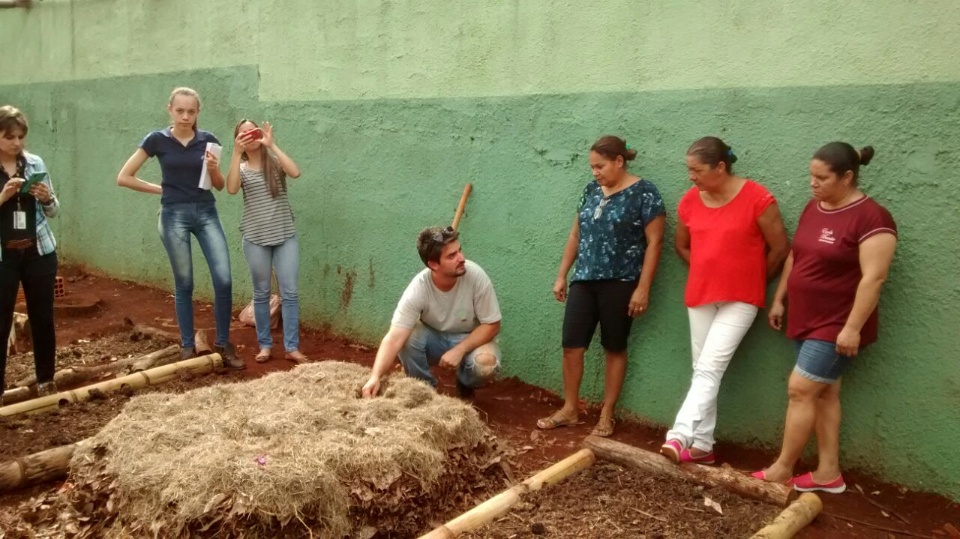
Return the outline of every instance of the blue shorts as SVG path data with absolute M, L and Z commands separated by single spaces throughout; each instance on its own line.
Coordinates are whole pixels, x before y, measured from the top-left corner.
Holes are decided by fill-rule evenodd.
M 836 344 L 828 341 L 809 339 L 811 340 L 796 341 L 797 361 L 794 371 L 800 375 L 812 381 L 829 384 L 833 384 L 842 376 L 852 359 L 851 357 L 839 355 L 836 350 Z

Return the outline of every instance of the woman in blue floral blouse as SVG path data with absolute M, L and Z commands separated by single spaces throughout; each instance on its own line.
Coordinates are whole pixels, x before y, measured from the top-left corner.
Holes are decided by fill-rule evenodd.
M 599 323 L 601 331 L 600 341 L 605 351 L 606 363 L 604 400 L 599 421 L 591 434 L 610 437 L 615 429 L 614 412 L 625 377 L 627 365 L 627 342 L 633 319 L 647 312 L 650 288 L 660 259 L 665 218 L 664 203 L 655 185 L 628 172 L 626 163 L 636 158 L 636 151 L 628 148 L 624 140 L 615 136 L 603 136 L 591 148 L 589 160 L 595 181 L 588 184 L 583 191 L 574 223 L 565 246 L 553 292 L 557 300 L 566 303 L 562 342 L 563 352 L 564 406 L 552 415 L 537 422 L 538 428 L 549 429 L 577 424 L 579 393 L 584 367 L 584 356 Z M 567 292 L 567 276 L 575 261 L 576 267 Z

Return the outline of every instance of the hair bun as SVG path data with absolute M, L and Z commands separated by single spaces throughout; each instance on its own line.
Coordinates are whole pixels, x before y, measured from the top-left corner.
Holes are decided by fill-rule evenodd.
M 875 154 L 875 149 L 871 146 L 865 146 L 859 150 L 859 157 L 860 165 L 864 166 L 868 165 L 871 161 Z
M 633 149 L 627 149 L 624 154 L 624 156 L 625 160 L 630 161 L 634 160 L 635 159 L 637 155 L 637 151 Z

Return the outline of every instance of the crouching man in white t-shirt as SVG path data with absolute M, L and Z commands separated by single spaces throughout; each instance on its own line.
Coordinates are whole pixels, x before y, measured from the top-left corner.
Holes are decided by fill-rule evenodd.
M 398 355 L 406 375 L 426 381 L 436 388 L 437 382 L 430 369 L 435 365 L 455 369 L 458 392 L 462 397 L 471 397 L 474 389 L 494 379 L 500 370 L 501 352 L 495 340 L 500 330 L 501 314 L 493 285 L 481 267 L 465 259 L 458 239 L 459 233 L 451 228 L 430 227 L 420 232 L 417 242 L 419 255 L 427 267 L 414 278 L 404 292 L 394 313 L 389 330 L 381 342 L 370 378 L 362 390 L 364 398 L 378 395 L 381 378 L 389 371 Z

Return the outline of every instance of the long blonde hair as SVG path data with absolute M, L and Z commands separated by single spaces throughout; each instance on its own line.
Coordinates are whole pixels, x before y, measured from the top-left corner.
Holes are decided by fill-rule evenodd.
M 198 114 L 201 107 L 201 100 L 198 92 L 188 87 L 176 87 L 171 93 L 168 102 L 168 106 L 171 106 L 176 96 L 186 96 L 195 98 L 197 103 Z M 197 129 L 197 121 L 196 119 L 192 128 Z

